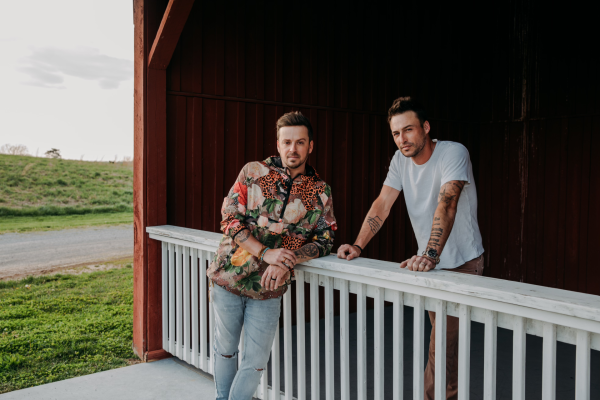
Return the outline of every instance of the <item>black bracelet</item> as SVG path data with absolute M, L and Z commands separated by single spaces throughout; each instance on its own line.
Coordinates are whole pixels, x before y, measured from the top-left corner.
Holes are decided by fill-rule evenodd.
M 352 246 L 357 247 L 360 249 L 361 253 L 359 254 L 362 254 L 363 250 L 361 247 L 355 244 Z

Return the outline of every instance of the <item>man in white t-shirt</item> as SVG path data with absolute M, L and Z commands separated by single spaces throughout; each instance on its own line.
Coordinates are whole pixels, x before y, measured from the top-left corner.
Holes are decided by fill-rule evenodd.
M 399 194 L 403 190 L 408 212 L 419 247 L 418 254 L 400 264 L 400 268 L 406 268 L 412 271 L 426 272 L 435 269 L 479 275 L 483 274 L 483 247 L 477 220 L 477 196 L 469 153 L 464 146 L 456 142 L 432 140 L 429 135 L 430 127 L 424 108 L 409 97 L 402 97 L 395 100 L 388 113 L 388 120 L 394 141 L 399 148 L 391 162 L 388 174 L 380 194 L 373 204 L 353 245 L 345 244 L 338 249 L 338 257 L 350 260 L 360 256 L 363 249 L 382 226 Z M 448 317 L 447 322 L 446 393 L 447 399 L 455 399 L 457 395 L 458 348 L 458 318 Z M 428 312 L 433 328 L 431 334 L 428 363 L 424 374 L 425 399 L 434 399 L 435 366 L 435 312 Z

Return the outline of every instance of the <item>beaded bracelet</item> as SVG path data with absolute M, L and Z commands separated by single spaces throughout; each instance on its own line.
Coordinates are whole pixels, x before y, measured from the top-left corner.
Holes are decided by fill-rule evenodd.
M 271 250 L 269 249 L 271 248 L 267 247 L 261 252 L 260 257 L 260 262 L 264 262 L 263 261 L 264 256 L 268 250 Z

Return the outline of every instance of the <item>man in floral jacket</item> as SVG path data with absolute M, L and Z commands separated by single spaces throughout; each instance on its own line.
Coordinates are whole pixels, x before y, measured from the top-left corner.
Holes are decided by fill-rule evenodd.
M 280 157 L 271 157 L 261 162 L 252 162 L 244 166 L 223 204 L 221 228 L 224 236 L 207 273 L 211 281 L 211 298 L 215 315 L 215 358 L 214 373 L 217 399 L 251 399 L 259 383 L 262 372 L 266 365 L 280 315 L 281 297 L 288 290 L 296 264 L 315 258 L 329 255 L 333 244 L 334 232 L 337 228 L 332 206 L 331 189 L 306 162 L 314 147 L 312 127 L 308 119 L 299 112 L 284 114 L 277 122 L 277 147 Z M 245 348 L 241 365 L 237 368 L 237 353 L 242 327 L 245 333 Z

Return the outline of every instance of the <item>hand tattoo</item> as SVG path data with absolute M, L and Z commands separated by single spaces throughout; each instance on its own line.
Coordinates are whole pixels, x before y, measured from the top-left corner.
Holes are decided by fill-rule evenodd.
M 311 259 L 316 257 L 319 255 L 319 251 L 318 247 L 314 244 L 310 243 L 294 251 L 294 253 L 298 258 L 299 259 Z
M 238 244 L 244 243 L 251 235 L 249 230 L 247 229 L 245 229 L 241 231 L 235 238 Z
M 378 216 L 374 216 L 376 217 L 371 217 L 367 218 L 367 222 L 369 225 L 371 230 L 374 235 L 379 231 L 383 222 Z

